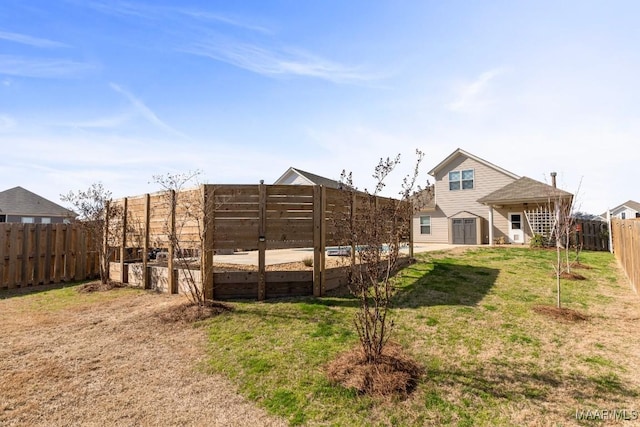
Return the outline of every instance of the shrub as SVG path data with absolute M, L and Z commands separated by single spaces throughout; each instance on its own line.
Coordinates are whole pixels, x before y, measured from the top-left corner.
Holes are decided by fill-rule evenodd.
M 544 237 L 540 234 L 536 233 L 537 234 L 534 234 L 530 241 L 530 247 L 533 248 L 541 248 L 545 246 L 545 241 Z
M 308 267 L 312 267 L 313 265 L 313 258 L 311 257 L 305 257 L 302 261 L 305 266 Z

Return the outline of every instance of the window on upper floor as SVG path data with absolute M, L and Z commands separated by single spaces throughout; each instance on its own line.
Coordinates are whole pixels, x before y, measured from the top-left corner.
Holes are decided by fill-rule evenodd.
M 431 231 L 430 216 L 420 216 L 420 234 L 431 234 Z
M 474 189 L 474 169 L 467 169 L 469 170 L 453 171 L 449 172 L 449 190 Z

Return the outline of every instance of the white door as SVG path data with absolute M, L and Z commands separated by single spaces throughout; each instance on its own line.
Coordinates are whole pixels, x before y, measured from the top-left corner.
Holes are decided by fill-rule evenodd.
M 523 218 L 523 213 L 508 213 L 509 239 L 510 243 L 522 244 L 524 243 Z

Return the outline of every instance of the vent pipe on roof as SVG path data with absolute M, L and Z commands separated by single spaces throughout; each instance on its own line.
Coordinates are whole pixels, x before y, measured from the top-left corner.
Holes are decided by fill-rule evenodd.
M 555 189 L 556 187 L 556 179 L 557 173 L 555 172 L 551 172 L 550 176 L 551 174 L 552 185 Z

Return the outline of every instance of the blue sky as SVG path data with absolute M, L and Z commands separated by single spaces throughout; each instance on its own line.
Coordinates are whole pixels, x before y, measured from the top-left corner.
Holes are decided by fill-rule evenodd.
M 640 25 L 640 1 L 625 1 L 269 1 L 218 2 L 214 1 L 2 0 L 0 10 L 0 190 L 19 185 L 59 203 L 59 195 L 100 181 L 117 197 L 157 191 L 152 175 L 200 169 L 208 183 L 273 183 L 290 165 L 337 180 L 342 169 L 352 170 L 358 187 L 371 186 L 370 176 L 379 158 L 402 153 L 403 163 L 389 183 L 389 193 L 396 191 L 403 175 L 411 169 L 416 147 L 425 152 L 421 182 L 428 180 L 427 172 L 458 147 L 522 176 L 549 182 L 548 173 L 557 170 L 559 186 L 578 195 L 579 209 L 596 214 L 630 199 L 640 200 L 634 168 L 638 167 L 640 130 Z

